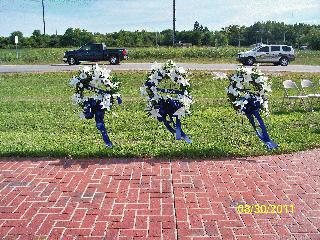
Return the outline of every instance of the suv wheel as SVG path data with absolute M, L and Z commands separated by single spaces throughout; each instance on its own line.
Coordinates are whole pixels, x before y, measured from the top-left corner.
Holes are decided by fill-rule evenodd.
M 77 61 L 74 57 L 70 56 L 72 57 L 68 57 L 67 61 L 69 65 L 74 65 L 78 62 Z
M 246 59 L 245 64 L 249 66 L 252 66 L 253 65 L 255 61 L 254 58 L 250 57 Z
M 119 58 L 116 56 L 111 56 L 109 60 L 110 64 L 113 65 L 119 64 Z
M 281 66 L 287 66 L 289 62 L 288 58 L 284 57 L 279 60 L 281 61 L 279 61 Z

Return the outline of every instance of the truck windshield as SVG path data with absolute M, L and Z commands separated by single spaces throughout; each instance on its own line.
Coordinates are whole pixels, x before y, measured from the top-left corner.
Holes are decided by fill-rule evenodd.
M 252 50 L 251 48 L 251 51 L 256 51 L 262 46 L 258 46 L 256 48 L 255 46 Z
M 81 49 L 78 50 L 91 50 L 91 46 L 89 45 L 85 45 L 79 48 Z

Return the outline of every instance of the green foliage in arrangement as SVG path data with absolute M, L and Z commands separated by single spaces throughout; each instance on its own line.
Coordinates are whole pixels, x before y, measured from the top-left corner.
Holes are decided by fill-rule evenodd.
M 141 97 L 139 88 L 145 80 L 146 72 L 119 72 L 115 73 L 122 83 L 121 93 L 123 97 L 123 105 L 113 109 L 116 115 L 106 114 L 105 122 L 115 145 L 112 149 L 105 149 L 99 132 L 95 126 L 94 120 L 81 120 L 78 116 L 78 109 L 69 101 L 74 91 L 68 85 L 70 80 L 75 73 L 17 74 L 0 74 L 0 156 L 30 156 L 79 157 L 146 157 L 193 158 L 212 158 L 224 156 L 246 156 L 284 153 L 320 147 L 320 102 L 313 101 L 314 111 L 305 110 L 298 104 L 292 107 L 282 107 L 282 80 L 291 79 L 298 81 L 303 78 L 311 79 L 315 83 L 319 81 L 320 74 L 279 73 L 269 76 L 273 84 L 273 91 L 269 98 L 270 110 L 270 118 L 265 120 L 271 137 L 280 145 L 279 149 L 268 153 L 263 143 L 256 136 L 251 126 L 245 118 L 241 125 L 242 118 L 235 113 L 226 96 L 225 89 L 228 85 L 228 80 L 213 80 L 211 72 L 195 71 L 191 77 L 194 102 L 191 116 L 183 120 L 184 127 L 194 142 L 188 145 L 180 141 L 175 141 L 172 135 L 161 125 L 152 119 L 147 117 L 144 110 L 145 104 Z

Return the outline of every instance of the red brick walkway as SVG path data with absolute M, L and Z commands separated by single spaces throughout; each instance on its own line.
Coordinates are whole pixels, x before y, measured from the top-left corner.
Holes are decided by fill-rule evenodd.
M 306 152 L 291 155 L 242 159 L 193 161 L 163 160 L 110 160 L 70 161 L 46 159 L 26 160 L 0 159 L 0 239 L 161 239 L 165 240 L 188 239 L 320 239 L 320 149 Z M 264 214 L 237 214 L 236 205 L 241 204 L 270 204 L 295 205 L 294 213 Z

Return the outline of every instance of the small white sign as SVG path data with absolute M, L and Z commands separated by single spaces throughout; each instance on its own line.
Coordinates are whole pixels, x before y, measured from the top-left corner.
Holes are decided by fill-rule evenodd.
M 14 39 L 16 45 L 17 43 L 18 45 L 18 36 L 15 36 L 15 41 Z

